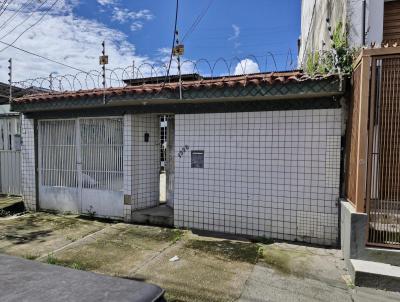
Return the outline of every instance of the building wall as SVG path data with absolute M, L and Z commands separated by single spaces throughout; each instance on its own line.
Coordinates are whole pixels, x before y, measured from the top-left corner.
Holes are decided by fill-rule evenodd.
M 159 116 L 155 114 L 136 114 L 132 116 L 132 164 L 131 168 L 132 174 L 132 209 L 141 209 L 156 206 L 159 204 L 160 154 L 160 125 Z M 149 135 L 149 141 L 146 143 L 144 137 L 147 132 Z
M 333 30 L 339 22 L 348 25 L 348 36 L 350 45 L 354 47 L 362 47 L 363 4 L 363 0 L 302 0 L 301 33 L 301 46 L 299 51 L 298 64 L 300 68 L 305 65 L 307 53 L 315 51 L 329 50 L 331 43 L 329 35 L 328 24 L 325 19 L 330 18 L 330 24 Z M 384 0 L 366 0 L 366 14 L 365 18 L 366 44 L 376 43 L 378 44 L 382 42 L 383 26 Z M 322 45 L 325 41 L 325 46 Z
M 302 0 L 301 17 L 301 34 L 300 41 L 301 45 L 299 52 L 298 62 L 300 67 L 304 65 L 306 61 L 306 57 L 309 52 L 311 52 L 329 49 L 330 41 L 328 26 L 326 19 L 329 18 L 333 29 L 340 22 L 346 25 L 346 8 L 347 2 L 352 0 L 337 0 L 333 1 L 329 0 Z M 322 46 L 325 42 L 326 46 Z
M 21 117 L 21 134 L 22 138 L 21 153 L 22 184 L 22 191 L 25 207 L 29 210 L 36 211 L 36 188 L 35 165 L 35 155 L 34 132 L 34 119 L 27 119 L 23 114 Z
M 328 245 L 336 245 L 338 238 L 338 209 L 341 135 L 341 109 L 336 109 L 309 110 L 202 114 L 175 115 L 175 169 L 174 222 L 177 227 L 182 227 L 287 240 L 293 240 Z M 191 151 L 204 151 L 204 168 L 191 168 Z

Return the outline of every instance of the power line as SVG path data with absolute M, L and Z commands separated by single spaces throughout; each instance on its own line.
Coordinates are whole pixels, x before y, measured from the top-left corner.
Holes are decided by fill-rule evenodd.
M 43 19 L 49 12 L 57 3 L 60 0 L 56 0 L 48 9 L 37 21 L 22 32 L 11 44 L 12 45 L 25 33 L 28 31 L 43 20 Z M 5 50 L 11 46 L 7 46 L 0 50 L 0 52 L 1 52 Z M 1 39 L 4 37 L 0 38 Z
M 207 13 L 209 9 L 214 1 L 215 0 L 210 0 L 208 4 L 205 9 L 201 12 L 195 20 L 194 22 L 188 30 L 184 35 L 182 39 L 182 43 L 191 33 L 193 33 L 195 29 L 200 23 L 203 18 Z
M 8 2 L 8 0 L 4 0 L 1 4 L 0 9 L 1 12 L 5 6 Z
M 174 47 L 175 49 L 175 39 L 177 32 L 177 25 L 179 9 L 179 0 L 176 0 L 176 7 L 175 16 L 174 27 L 174 31 L 173 35 L 171 51 L 169 61 L 166 77 L 166 79 L 169 75 L 172 62 Z
M 0 38 L 1 39 L 3 39 L 13 32 L 19 27 L 22 25 L 32 17 L 35 13 L 35 12 L 36 11 L 32 10 L 31 14 L 21 22 L 18 24 L 13 28 L 1 37 Z M 47 0 L 43 2 L 38 8 L 39 9 L 46 4 L 49 0 Z
M 4 1 L 0 9 L 0 16 L 3 14 L 11 3 L 11 0 L 10 1 L 4 0 Z
M 73 69 L 77 71 L 82 72 L 86 74 L 91 74 L 88 72 L 75 67 L 69 65 L 52 59 L 48 58 L 38 54 L 32 52 L 21 48 L 8 43 L 4 42 L 0 40 L 0 43 L 6 45 L 7 47 L 11 47 L 18 50 L 31 55 L 35 56 L 53 63 L 57 64 Z
M 6 26 L 8 22 L 13 20 L 20 12 L 23 8 L 28 6 L 33 2 L 37 0 L 28 0 L 22 4 L 19 9 L 14 12 L 9 18 L 0 25 L 0 30 L 1 30 Z

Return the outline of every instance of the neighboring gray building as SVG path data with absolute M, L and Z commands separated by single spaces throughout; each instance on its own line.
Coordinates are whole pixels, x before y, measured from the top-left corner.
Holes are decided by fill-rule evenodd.
M 400 1 L 368 0 L 302 0 L 301 29 L 301 34 L 299 42 L 299 52 L 298 61 L 299 67 L 303 67 L 306 61 L 307 54 L 310 52 L 326 50 L 330 49 L 331 44 L 328 27 L 331 26 L 332 31 L 339 22 L 347 25 L 348 35 L 348 39 L 350 46 L 355 47 L 367 46 L 373 43 L 379 44 L 386 40 L 397 40 L 400 36 L 399 22 L 397 26 L 395 25 L 400 19 L 400 14 L 397 10 L 400 6 Z

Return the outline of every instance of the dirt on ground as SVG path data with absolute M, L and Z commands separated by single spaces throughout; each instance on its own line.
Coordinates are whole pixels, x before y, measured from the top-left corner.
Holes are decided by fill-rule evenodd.
M 47 213 L 28 213 L 24 215 L 0 218 L 0 253 L 4 253 L 17 256 L 24 257 L 28 259 L 34 259 L 45 256 L 53 251 L 84 237 L 105 227 L 106 223 L 98 221 L 84 219 L 74 215 L 58 215 Z
M 77 269 L 90 271 L 157 284 L 166 290 L 167 301 L 252 301 L 362 301 L 377 301 L 376 297 L 387 297 L 387 301 L 396 301 L 400 296 L 390 293 L 361 291 L 345 281 L 346 271 L 339 250 L 319 248 L 264 240 L 257 242 L 232 237 L 216 238 L 210 235 L 196 236 L 190 231 L 95 220 L 73 215 L 61 215 L 38 212 L 4 218 L 0 218 L 0 253 L 4 253 Z
M 182 240 L 182 241 L 161 255 L 151 263 L 145 266 L 135 274 L 136 277 L 144 279 L 161 286 L 167 289 L 166 296 L 168 301 L 234 301 L 240 297 L 240 293 L 258 258 L 258 246 L 249 242 L 243 242 L 217 239 L 212 241 L 210 238 L 195 238 L 188 233 Z M 177 255 L 180 260 L 173 262 L 169 260 Z
M 132 272 L 139 268 L 143 262 L 156 256 L 166 248 L 180 238 L 181 231 L 172 229 L 143 226 L 138 226 L 119 223 L 114 225 L 110 226 L 99 232 L 58 252 L 51 254 L 48 258 L 42 260 L 52 263 L 107 274 L 122 277 L 132 277 Z

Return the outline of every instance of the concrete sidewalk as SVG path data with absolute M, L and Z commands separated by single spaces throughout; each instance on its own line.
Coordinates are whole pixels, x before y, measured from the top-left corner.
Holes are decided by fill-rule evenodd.
M 162 301 L 164 292 L 160 287 L 142 282 L 118 278 L 51 265 L 0 254 L 0 289 L 1 301 L 5 302 L 18 301 L 42 302 L 43 301 L 80 301 L 91 302 L 112 301 L 127 302 Z

